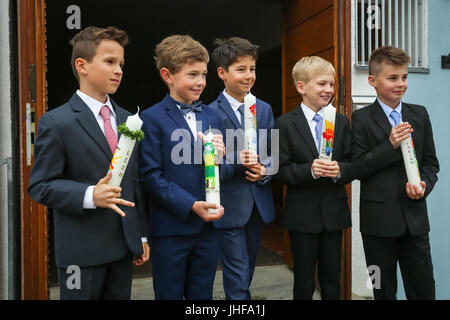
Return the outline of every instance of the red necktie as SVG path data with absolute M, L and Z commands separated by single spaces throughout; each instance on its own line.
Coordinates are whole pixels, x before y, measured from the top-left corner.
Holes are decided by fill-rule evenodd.
M 105 105 L 101 108 L 100 113 L 104 121 L 104 130 L 106 138 L 111 149 L 113 154 L 114 154 L 118 143 L 118 139 L 116 134 L 112 127 L 110 117 L 110 111 L 109 107 Z

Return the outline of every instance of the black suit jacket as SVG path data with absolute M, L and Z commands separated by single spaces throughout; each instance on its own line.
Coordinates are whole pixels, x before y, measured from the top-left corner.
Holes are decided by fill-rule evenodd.
M 432 190 L 437 180 L 437 174 L 439 170 L 439 163 L 436 155 L 431 125 L 427 110 L 422 106 L 404 103 L 402 105 L 402 122 L 409 122 L 414 130 L 412 135 L 421 178 L 426 184 L 425 196 L 419 200 L 411 200 L 406 193 L 407 178 L 400 147 L 395 150 L 389 140 L 392 127 L 377 99 L 373 104 L 354 112 L 352 118 L 352 159 L 358 170 L 358 177 L 361 181 L 360 214 L 360 229 L 363 234 L 384 237 L 396 237 L 401 235 L 408 229 L 412 235 L 421 235 L 427 233 L 430 229 L 427 211 L 426 198 Z
M 319 233 L 324 229 L 328 231 L 342 230 L 351 226 L 351 219 L 347 199 L 347 195 L 344 184 L 353 180 L 354 174 L 353 167 L 350 162 L 351 134 L 348 119 L 340 114 L 336 114 L 335 133 L 333 152 L 333 160 L 338 161 L 341 171 L 341 177 L 336 183 L 330 178 L 320 178 L 316 180 L 312 177 L 311 168 L 313 162 L 319 155 L 310 129 L 303 111 L 300 106 L 292 111 L 279 117 L 276 121 L 275 129 L 279 129 L 280 153 L 280 167 L 276 179 L 288 186 L 282 220 L 282 225 L 291 230 L 309 233 Z
M 143 196 L 139 185 L 137 172 L 138 168 L 137 145 L 133 152 L 122 182 L 122 198 L 136 203 L 136 207 L 132 208 L 123 206 L 121 208 L 127 216 L 123 218 L 110 209 L 99 208 L 90 210 L 83 210 L 83 197 L 88 186 L 94 185 L 106 175 L 113 155 L 104 135 L 89 107 L 75 94 L 67 103 L 43 115 L 39 121 L 38 136 L 35 143 L 35 161 L 31 174 L 28 192 L 34 200 L 52 209 L 54 215 L 55 249 L 56 263 L 58 267 L 64 268 L 70 265 L 77 265 L 81 267 L 106 264 L 124 257 L 130 252 L 137 255 L 142 253 L 141 237 L 147 235 L 146 213 Z M 125 122 L 130 113 L 118 106 L 112 101 L 117 117 L 117 125 Z

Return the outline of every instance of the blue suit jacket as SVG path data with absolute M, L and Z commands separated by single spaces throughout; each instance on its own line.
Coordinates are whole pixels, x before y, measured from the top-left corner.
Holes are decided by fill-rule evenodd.
M 84 194 L 88 186 L 94 185 L 106 175 L 113 155 L 106 139 L 89 107 L 75 94 L 67 103 L 45 114 L 40 118 L 37 138 L 35 144 L 35 161 L 30 177 L 28 192 L 33 199 L 52 209 L 54 215 L 55 249 L 56 263 L 58 267 L 64 268 L 70 265 L 77 265 L 81 267 L 100 265 L 115 261 L 124 257 L 130 252 L 137 255 L 142 253 L 141 237 L 147 236 L 147 222 L 143 196 L 138 182 L 138 161 L 137 156 L 138 144 L 134 149 L 122 182 L 122 198 L 137 203 L 135 208 L 120 206 L 127 216 L 123 218 L 110 209 L 100 208 L 87 210 L 83 209 Z M 121 108 L 111 101 L 116 113 L 118 125 L 125 122 L 130 113 Z
M 225 213 L 222 219 L 216 222 L 217 228 L 236 228 L 244 226 L 248 221 L 251 215 L 254 203 L 255 203 L 264 222 L 268 223 L 274 220 L 275 214 L 272 193 L 270 185 L 271 176 L 263 181 L 251 182 L 245 179 L 247 168 L 237 162 L 239 155 L 238 144 L 235 138 L 233 150 L 230 150 L 231 144 L 224 131 L 224 139 L 226 142 L 227 161 L 225 165 L 221 167 L 221 203 L 225 209 Z M 258 98 L 256 103 L 257 117 L 258 141 L 258 148 L 260 155 L 260 162 L 268 168 L 271 164 L 270 157 L 271 137 L 270 132 L 274 125 L 274 119 L 272 110 L 270 105 Z M 221 91 L 216 101 L 209 105 L 212 109 L 217 110 L 220 116 L 224 130 L 229 129 L 242 129 L 238 120 L 228 101 Z M 260 134 L 260 129 L 268 129 L 267 136 Z M 261 157 L 261 151 L 267 149 L 267 157 Z
M 191 210 L 194 201 L 205 201 L 205 176 L 203 163 L 202 142 L 200 138 L 195 142 L 190 129 L 181 112 L 168 94 L 162 101 L 147 109 L 142 113 L 143 127 L 145 138 L 141 143 L 140 160 L 140 180 L 144 189 L 150 197 L 150 213 L 151 227 L 150 232 L 151 236 L 166 236 L 193 235 L 199 233 L 205 223 L 198 215 Z M 196 113 L 197 123 L 201 122 L 201 128 L 197 126 L 197 131 L 205 132 L 210 129 L 221 130 L 220 118 L 215 111 L 204 105 L 202 111 Z

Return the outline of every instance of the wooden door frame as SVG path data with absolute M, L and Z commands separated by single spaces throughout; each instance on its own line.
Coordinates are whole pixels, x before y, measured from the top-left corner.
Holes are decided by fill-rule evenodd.
M 340 34 L 336 47 L 340 51 L 340 55 L 336 53 L 336 58 L 340 60 L 340 68 L 338 75 L 343 76 L 337 81 L 338 85 L 339 99 L 341 105 L 339 111 L 345 115 L 351 123 L 352 107 L 351 85 L 352 77 L 351 54 L 352 37 L 351 36 L 351 1 L 339 0 L 335 0 L 335 23 L 337 23 L 336 29 Z M 344 229 L 343 240 L 342 271 L 342 298 L 348 300 L 352 300 L 352 228 Z M 348 200 L 348 204 L 351 214 L 352 210 L 352 189 L 351 183 L 346 185 Z
M 27 159 L 27 146 L 27 134 L 31 134 L 27 130 L 27 103 L 34 114 L 34 123 L 37 123 L 41 115 L 45 113 L 47 107 L 46 78 L 45 0 L 17 0 L 17 34 L 18 38 L 19 110 L 20 132 L 19 136 L 20 146 L 20 189 L 21 259 L 21 297 L 26 300 L 35 299 L 45 300 L 49 298 L 48 271 L 48 231 L 47 208 L 33 201 L 27 192 L 31 170 L 35 158 Z M 37 128 L 30 123 L 31 132 Z

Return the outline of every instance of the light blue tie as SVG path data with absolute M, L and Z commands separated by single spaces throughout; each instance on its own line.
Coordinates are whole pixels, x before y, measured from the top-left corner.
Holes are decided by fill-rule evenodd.
M 320 149 L 322 132 L 322 118 L 319 114 L 315 114 L 313 118 L 313 119 L 316 123 L 316 127 L 315 129 L 317 144 L 316 146 L 319 153 L 320 153 Z
M 389 115 L 392 120 L 393 118 L 395 125 L 393 126 L 396 126 L 401 123 L 400 116 L 398 112 L 394 110 L 392 111 L 391 111 L 390 115 Z

